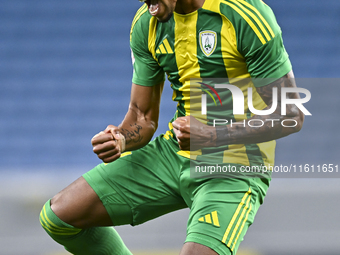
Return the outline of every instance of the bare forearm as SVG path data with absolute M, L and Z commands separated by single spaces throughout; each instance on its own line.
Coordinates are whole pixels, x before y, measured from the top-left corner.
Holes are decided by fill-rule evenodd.
M 158 126 L 158 122 L 160 102 L 161 95 L 164 84 L 163 82 L 157 85 L 148 87 L 132 84 L 131 94 L 131 98 L 128 111 L 123 121 L 118 127 L 120 132 L 124 135 L 125 139 L 125 150 L 135 150 L 140 148 L 146 145 L 152 138 Z
M 95 135 L 91 140 L 93 146 L 93 150 L 102 161 L 106 163 L 112 162 L 118 159 L 124 151 L 129 150 L 127 151 L 135 150 L 144 146 L 150 141 L 157 128 L 160 100 L 164 82 L 154 86 L 140 86 L 132 83 L 130 103 L 128 111 L 123 121 L 118 127 L 113 125 L 108 125 L 106 129 Z
M 123 121 L 119 126 L 120 132 L 125 136 L 126 142 L 126 146 L 125 150 L 129 151 L 138 149 L 146 145 L 151 139 L 157 128 L 157 122 L 153 121 L 146 116 L 139 113 L 133 109 L 130 108 L 125 117 Z
M 256 115 L 251 118 L 247 119 L 243 121 L 235 122 L 227 126 L 221 127 L 216 127 L 216 145 L 229 144 L 241 144 L 258 143 L 265 142 L 281 138 L 296 132 L 300 130 L 302 123 L 301 118 L 299 114 L 294 116 L 283 116 L 279 114 L 270 114 L 272 115 L 264 116 Z
M 285 76 L 271 84 L 257 89 L 257 91 L 264 101 L 268 106 L 264 110 L 271 108 L 272 103 L 272 91 L 273 87 L 277 88 L 279 93 L 278 96 L 278 105 L 276 110 L 272 114 L 266 115 L 255 115 L 252 117 L 243 121 L 236 122 L 224 127 L 217 127 L 216 132 L 216 145 L 229 144 L 235 144 L 258 143 L 269 141 L 281 138 L 293 133 L 298 132 L 301 128 L 305 117 L 295 104 L 290 104 L 286 106 L 286 113 L 284 116 L 281 112 L 281 89 L 284 87 L 296 87 L 292 71 Z M 294 99 L 298 99 L 299 97 L 298 93 L 288 93 L 289 98 Z

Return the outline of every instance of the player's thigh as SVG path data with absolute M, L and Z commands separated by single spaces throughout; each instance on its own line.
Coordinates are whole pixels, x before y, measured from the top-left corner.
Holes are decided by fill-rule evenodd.
M 182 164 L 181 159 L 177 154 L 176 148 L 163 137 L 159 137 L 141 149 L 131 152 L 124 153 L 118 160 L 108 164 L 101 164 L 85 174 L 80 178 L 55 196 L 52 200 L 51 205 L 52 209 L 59 218 L 69 224 L 79 228 L 83 228 L 95 226 L 120 225 L 128 224 L 136 225 L 157 217 L 172 211 L 187 207 L 179 193 L 179 178 Z
M 107 226 L 112 225 L 110 218 L 106 210 L 101 201 L 95 192 L 84 178 L 82 176 L 56 195 L 51 199 L 51 208 L 56 215 L 63 221 L 75 227 L 82 228 L 86 228 L 96 226 Z
M 260 180 L 252 179 L 238 179 L 230 178 L 228 179 L 212 179 L 202 182 L 196 189 L 194 196 L 188 223 L 187 237 L 186 242 L 196 242 L 211 248 L 219 254 L 235 254 L 248 228 L 253 222 L 256 213 L 263 199 L 263 193 L 259 186 Z
M 204 245 L 198 244 L 200 243 L 186 242 L 183 246 L 180 252 L 180 255 L 214 255 L 219 254 L 215 252 L 215 251 L 208 247 Z
M 84 175 L 84 177 L 99 197 L 110 216 L 114 226 L 126 224 L 137 225 L 172 211 L 187 207 L 179 191 L 180 160 L 173 160 L 171 155 L 175 155 L 168 146 L 167 141 L 161 137 L 141 149 L 123 154 L 120 159 L 109 164 L 101 164 L 89 172 Z

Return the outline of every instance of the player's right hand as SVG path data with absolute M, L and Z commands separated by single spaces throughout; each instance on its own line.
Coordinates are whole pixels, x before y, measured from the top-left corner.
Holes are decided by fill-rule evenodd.
M 122 146 L 120 139 L 121 134 L 120 133 L 117 126 L 110 125 L 103 131 L 102 131 L 94 136 L 91 140 L 92 145 L 93 147 L 93 151 L 98 157 L 100 159 L 105 163 L 109 163 L 114 161 L 119 158 L 122 152 L 121 146 Z

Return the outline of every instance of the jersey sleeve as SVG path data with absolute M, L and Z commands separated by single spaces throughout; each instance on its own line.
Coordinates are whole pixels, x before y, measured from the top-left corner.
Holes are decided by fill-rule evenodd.
M 158 63 L 153 57 L 151 53 L 148 48 L 148 42 L 149 18 L 147 17 L 148 13 L 141 11 L 142 7 L 136 15 L 131 28 L 130 41 L 131 54 L 133 66 L 133 75 L 132 82 L 138 85 L 147 86 L 153 86 L 162 82 L 165 80 L 165 74 L 163 70 Z M 144 9 L 147 10 L 147 8 Z
M 253 79 L 255 87 L 258 87 L 266 85 L 287 74 L 292 68 L 288 55 L 283 44 L 281 28 L 279 27 L 274 14 L 270 7 L 261 1 L 259 0 L 239 0 L 240 5 L 237 6 L 236 10 L 241 17 L 242 21 L 236 30 L 238 35 L 237 38 L 237 46 L 238 50 L 243 56 L 246 62 L 248 71 Z

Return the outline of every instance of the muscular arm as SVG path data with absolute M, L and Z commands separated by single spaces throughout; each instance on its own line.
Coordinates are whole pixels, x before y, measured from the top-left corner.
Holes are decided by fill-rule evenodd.
M 158 122 L 160 103 L 161 95 L 163 88 L 164 83 L 155 86 L 149 87 L 132 84 L 131 98 L 128 111 L 123 121 L 118 127 L 119 131 L 125 136 L 126 142 L 126 150 L 134 150 L 140 148 L 144 146 L 150 141 L 158 126 Z
M 251 127 L 241 122 L 236 122 L 231 125 L 215 127 L 204 125 L 194 118 L 189 116 L 181 117 L 176 120 L 173 124 L 176 135 L 181 149 L 186 150 L 193 150 L 205 147 L 212 147 L 231 144 L 240 144 L 259 143 L 277 139 L 299 131 L 302 127 L 304 119 L 304 115 L 295 105 L 291 104 L 287 105 L 287 110 L 286 115 L 281 115 L 281 87 L 296 87 L 293 73 L 291 70 L 287 75 L 268 85 L 257 88 L 257 91 L 267 105 L 266 109 L 270 109 L 272 104 L 272 87 L 278 87 L 278 101 L 277 108 L 272 114 L 266 115 L 255 115 L 245 121 L 248 121 L 252 119 L 263 120 L 264 125 L 260 127 Z M 288 97 L 292 99 L 300 98 L 298 93 L 289 93 Z M 285 127 L 280 123 L 285 120 L 285 126 L 296 126 L 294 127 Z M 270 119 L 276 121 L 265 121 Z
M 281 88 L 286 87 L 296 87 L 293 73 L 291 70 L 287 75 L 268 85 L 256 89 L 258 93 L 267 105 L 266 109 L 270 109 L 273 103 L 272 100 L 272 91 L 273 87 L 278 87 L 278 101 L 277 108 L 271 115 L 255 115 L 246 121 L 253 119 L 262 120 L 265 124 L 261 127 L 251 127 L 247 125 L 243 126 L 243 122 L 234 123 L 232 127 L 230 125 L 221 130 L 216 132 L 222 132 L 222 136 L 218 135 L 217 139 L 223 139 L 223 141 L 218 141 L 218 143 L 231 144 L 238 144 L 257 143 L 264 142 L 280 138 L 299 131 L 302 127 L 304 119 L 303 113 L 293 104 L 287 104 L 286 115 L 281 115 Z M 294 99 L 300 98 L 298 93 L 289 93 L 287 98 Z M 281 123 L 285 121 L 285 128 Z M 274 121 L 267 121 L 269 120 L 276 120 Z
M 103 162 L 108 163 L 113 161 L 119 158 L 124 149 L 130 151 L 135 150 L 144 146 L 150 141 L 158 126 L 158 121 L 161 95 L 162 93 L 164 82 L 151 87 L 132 84 L 131 97 L 128 111 L 122 123 L 118 126 L 110 125 L 103 131 L 94 136 L 91 141 L 93 148 L 93 150 Z

